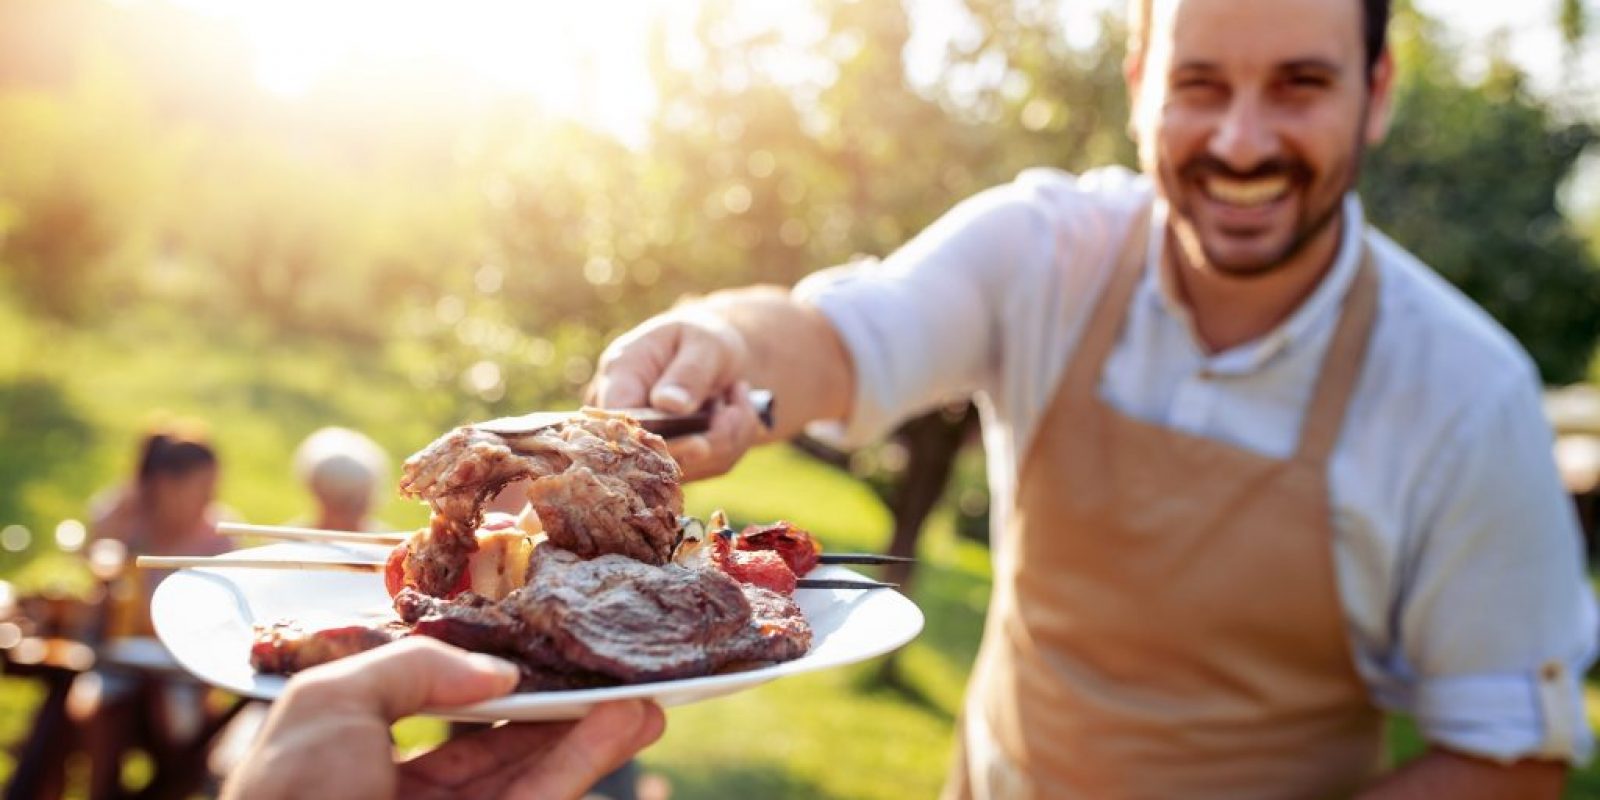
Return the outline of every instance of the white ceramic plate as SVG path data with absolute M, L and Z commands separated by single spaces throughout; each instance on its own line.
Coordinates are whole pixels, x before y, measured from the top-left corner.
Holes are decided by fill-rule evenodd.
M 284 691 L 284 677 L 256 674 L 248 661 L 254 626 L 290 618 L 311 629 L 395 619 L 380 574 L 234 569 L 185 569 L 162 581 L 154 595 L 152 613 L 158 636 L 182 666 L 202 681 L 248 696 L 271 700 Z M 892 651 L 913 639 L 922 629 L 924 618 L 915 604 L 894 590 L 806 590 L 797 591 L 796 598 L 815 634 L 810 652 L 797 660 L 737 673 L 599 689 L 515 694 L 477 705 L 434 711 L 431 715 L 469 721 L 572 719 L 583 715 L 591 705 L 605 700 L 647 697 L 664 706 L 685 704 L 744 690 L 781 677 L 854 663 Z M 380 560 L 388 551 L 367 546 L 285 543 L 238 551 L 229 556 L 273 559 Z M 862 578 L 859 574 L 839 566 L 822 566 L 806 577 L 820 578 Z

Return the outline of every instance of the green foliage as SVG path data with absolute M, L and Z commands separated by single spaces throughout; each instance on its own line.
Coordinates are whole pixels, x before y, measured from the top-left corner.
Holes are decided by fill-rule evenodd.
M 1385 144 L 1370 155 L 1361 189 L 1371 219 L 1487 309 L 1529 349 L 1548 382 L 1568 382 L 1583 377 L 1600 331 L 1600 270 L 1594 257 L 1557 208 L 1557 189 L 1585 149 L 1600 139 L 1592 124 L 1562 122 L 1553 107 L 1526 92 L 1520 74 L 1506 62 L 1497 62 L 1480 83 L 1461 79 L 1453 55 L 1410 28 L 1397 30 L 1402 67 L 1394 125 Z M 1402 18 L 1401 25 L 1421 25 L 1417 18 Z

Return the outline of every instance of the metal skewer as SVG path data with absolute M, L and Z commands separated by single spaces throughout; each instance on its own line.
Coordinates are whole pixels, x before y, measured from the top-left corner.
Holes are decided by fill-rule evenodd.
M 325 530 L 311 528 L 224 522 L 217 525 L 218 533 L 231 536 L 251 536 L 266 539 L 300 541 L 374 544 L 391 546 L 403 543 L 411 536 L 410 532 L 377 532 L 369 533 Z M 823 564 L 856 565 L 880 565 L 915 562 L 915 558 L 873 553 L 840 553 L 824 552 L 819 555 L 819 562 Z
M 321 571 L 337 571 L 363 573 L 381 572 L 385 565 L 380 562 L 352 561 L 259 559 L 228 557 L 179 557 L 139 556 L 136 560 L 136 566 L 147 569 L 216 568 L 236 568 Z
M 408 532 L 375 532 L 371 533 L 327 530 L 301 527 L 247 524 L 243 523 L 222 522 L 217 525 L 218 533 L 230 536 L 252 536 L 269 539 L 301 541 L 353 543 L 392 545 L 403 543 L 412 535 Z
M 384 569 L 385 563 L 370 561 L 295 560 L 230 557 L 179 557 L 141 556 L 136 559 L 136 566 L 147 569 L 230 568 L 323 571 L 336 571 L 362 573 L 378 573 Z M 801 578 L 797 582 L 797 588 L 816 589 L 862 589 L 897 588 L 896 584 L 867 580 Z
M 861 553 L 834 553 L 824 552 L 818 555 L 819 562 L 823 564 L 843 564 L 876 565 L 907 563 L 915 563 L 915 558 L 883 554 Z

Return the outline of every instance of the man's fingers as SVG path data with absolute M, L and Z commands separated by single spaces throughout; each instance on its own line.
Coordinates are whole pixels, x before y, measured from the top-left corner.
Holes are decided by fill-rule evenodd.
M 660 737 L 665 727 L 664 715 L 658 706 L 648 701 L 628 700 L 599 705 L 547 750 L 527 757 L 519 764 L 508 769 L 519 772 L 506 788 L 505 795 L 515 797 L 578 798 L 601 778 Z
M 601 355 L 587 401 L 603 408 L 645 407 L 649 405 L 650 390 L 678 348 L 682 333 L 681 324 L 658 317 L 623 335 L 609 345 Z
M 686 479 L 695 480 L 721 474 L 728 471 L 761 437 L 763 428 L 758 415 L 749 400 L 749 385 L 743 381 L 738 381 L 728 390 L 722 403 L 713 414 L 709 428 L 705 434 L 672 440 L 668 444 L 669 450 L 678 461 Z
M 641 408 L 649 405 L 649 391 L 650 385 L 644 375 L 631 371 L 625 365 L 597 375 L 593 382 L 586 403 L 603 408 Z
M 677 349 L 650 390 L 649 405 L 673 413 L 685 414 L 694 412 L 709 398 L 723 392 L 740 373 L 742 366 L 742 347 L 735 332 L 730 328 L 705 325 L 684 326 Z
M 711 445 L 705 434 L 694 434 L 676 437 L 666 440 L 669 452 L 686 472 L 691 466 L 699 464 L 710 458 L 711 454 Z
M 430 707 L 458 706 L 494 698 L 510 692 L 520 679 L 517 667 L 509 662 L 490 656 L 468 652 L 427 637 L 409 637 L 392 644 L 308 670 L 292 680 L 286 701 L 372 714 L 390 722 Z
M 478 731 L 453 739 L 426 753 L 408 760 L 400 766 L 402 780 L 419 782 L 424 785 L 448 788 L 493 775 L 528 758 L 540 756 L 571 731 L 576 723 L 549 723 L 545 724 L 511 724 Z M 514 775 L 502 775 L 502 782 L 509 782 Z

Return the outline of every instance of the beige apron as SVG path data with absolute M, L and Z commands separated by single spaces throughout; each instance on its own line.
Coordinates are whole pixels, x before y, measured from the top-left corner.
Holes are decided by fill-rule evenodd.
M 1375 314 L 1377 277 L 1368 250 L 1350 290 L 1304 417 L 1296 452 L 1285 461 L 1131 418 L 1101 401 L 1097 385 L 1143 271 L 1149 223 L 1142 217 L 1135 228 L 1019 470 L 1016 500 L 1003 548 L 968 708 L 980 714 L 1011 774 L 1004 782 L 980 773 L 981 788 L 970 785 L 961 752 L 946 795 L 1118 798 L 1318 798 L 1345 795 L 1370 779 L 1381 762 L 1382 719 L 1355 670 L 1334 572 L 1332 515 L 1326 466 L 1360 369 Z

